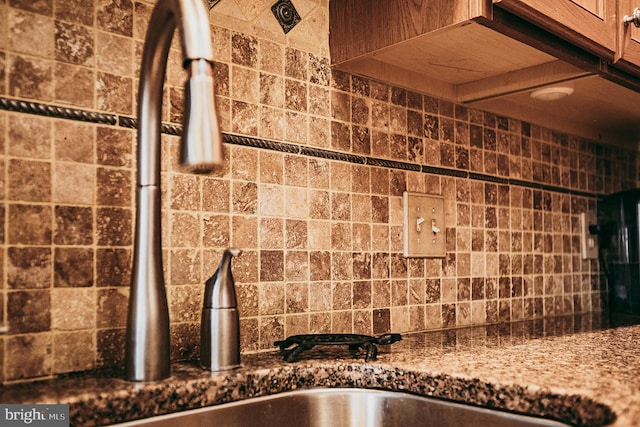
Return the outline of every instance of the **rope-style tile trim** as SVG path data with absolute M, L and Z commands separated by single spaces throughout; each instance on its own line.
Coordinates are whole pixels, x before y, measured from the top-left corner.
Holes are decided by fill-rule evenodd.
M 375 158 L 366 158 L 366 164 L 368 165 L 379 166 L 383 167 L 403 170 L 420 172 L 422 169 L 421 165 L 404 162 L 398 161 Z
M 182 133 L 182 127 L 174 124 L 162 123 L 161 126 L 161 133 L 177 136 L 180 136 Z M 134 118 L 126 116 L 118 116 L 118 125 L 124 127 L 136 129 L 138 121 Z
M 122 127 L 130 128 L 135 129 L 137 128 L 137 120 L 130 117 L 123 116 L 119 116 L 118 119 L 118 125 Z
M 182 127 L 177 125 L 172 124 L 162 123 L 161 126 L 161 132 L 167 134 L 177 136 L 181 136 L 182 134 Z
M 451 169 L 439 167 L 429 166 L 422 165 L 422 172 L 425 173 L 454 177 L 463 178 L 468 178 L 469 176 L 468 172 L 460 170 Z
M 54 118 L 59 118 L 94 123 L 116 125 L 116 115 L 112 114 L 99 113 L 78 109 L 40 103 L 28 101 L 18 100 L 0 97 L 0 109 L 10 111 L 37 115 Z
M 507 178 L 498 177 L 490 175 L 483 174 L 472 172 L 469 173 L 469 178 L 475 180 L 486 181 L 501 184 L 505 184 L 505 185 L 510 183 L 510 180 Z
M 365 157 L 346 153 L 337 152 L 329 150 L 312 147 L 307 147 L 303 146 L 300 153 L 303 155 L 332 160 L 349 162 L 350 163 L 364 165 L 367 160 Z
M 509 182 L 510 184 L 522 187 L 533 189 L 543 189 L 543 184 L 521 180 L 515 179 L 510 179 Z
M 332 160 L 348 162 L 354 164 L 377 166 L 398 170 L 413 171 L 437 175 L 472 179 L 482 181 L 542 190 L 583 197 L 600 199 L 600 195 L 580 190 L 573 190 L 547 184 L 494 176 L 479 173 L 433 166 L 422 165 L 399 161 L 368 157 L 318 148 L 225 133 L 223 137 L 224 142 L 230 144 L 276 151 Z M 15 112 L 101 124 L 116 125 L 127 128 L 137 129 L 137 119 L 127 116 L 94 112 L 75 108 L 71 108 L 28 101 L 0 97 L 0 109 Z M 180 136 L 182 132 L 182 126 L 162 122 L 160 132 L 171 135 Z
M 281 142 L 267 140 L 259 138 L 242 136 L 231 134 L 223 134 L 223 141 L 226 143 L 256 148 L 260 148 L 275 151 L 298 154 L 302 151 L 299 145 Z

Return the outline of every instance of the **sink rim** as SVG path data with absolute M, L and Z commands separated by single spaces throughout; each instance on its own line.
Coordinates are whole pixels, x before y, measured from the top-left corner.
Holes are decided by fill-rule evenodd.
M 558 389 L 532 383 L 520 383 L 515 379 L 505 380 L 434 371 L 421 367 L 399 363 L 393 365 L 386 363 L 365 364 L 356 362 L 314 360 L 302 363 L 282 364 L 279 355 L 271 355 L 267 360 L 261 355 L 247 355 L 242 369 L 212 375 L 193 362 L 175 363 L 171 380 L 155 383 L 125 383 L 125 390 L 121 381 L 114 383 L 108 373 L 89 383 L 83 380 L 84 394 L 69 400 L 71 419 L 78 425 L 111 425 L 168 414 L 182 412 L 296 390 L 336 388 L 376 389 L 410 394 L 551 419 L 556 419 L 568 424 L 596 427 L 612 424 L 621 415 L 610 402 L 600 396 L 592 396 L 577 389 Z M 105 399 L 105 392 L 109 394 L 109 399 Z
M 403 390 L 392 390 L 369 388 L 347 387 L 317 387 L 289 390 L 270 394 L 253 396 L 238 400 L 197 408 L 183 410 L 115 424 L 112 426 L 125 427 L 143 426 L 154 421 L 163 421 L 178 420 L 182 417 L 194 415 L 241 406 L 273 400 L 279 400 L 294 396 L 317 395 L 321 396 L 336 395 L 345 395 L 344 397 L 355 395 L 365 396 L 373 395 L 378 397 L 407 398 L 427 401 L 424 403 L 434 403 L 448 407 L 507 418 L 524 419 L 539 422 L 541 427 L 568 427 L 572 425 L 566 421 L 555 419 L 534 414 L 527 414 L 496 407 L 490 408 L 467 402 L 450 400 L 432 396 L 426 396 Z

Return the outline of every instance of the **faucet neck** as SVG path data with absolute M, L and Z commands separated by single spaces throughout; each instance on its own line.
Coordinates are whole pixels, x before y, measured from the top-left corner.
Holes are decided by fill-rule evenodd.
M 204 59 L 212 64 L 213 59 L 208 14 L 201 0 L 159 0 L 154 7 L 148 25 L 142 57 L 140 73 L 138 97 L 138 171 L 137 180 L 139 186 L 160 185 L 160 152 L 161 118 L 163 91 L 168 55 L 173 35 L 177 26 L 182 41 L 183 63 L 186 67 L 194 60 Z
M 189 66 L 194 60 L 206 61 L 209 66 L 212 59 L 211 39 L 207 11 L 202 0 L 158 0 L 152 12 L 142 55 L 138 100 L 138 122 L 136 216 L 134 251 L 125 347 L 125 378 L 132 381 L 155 381 L 168 378 L 170 374 L 170 354 L 169 317 L 163 271 L 161 239 L 161 195 L 160 186 L 161 146 L 160 142 L 163 89 L 167 60 L 173 34 L 177 26 L 181 35 L 184 64 Z M 190 104 L 205 105 L 197 111 L 215 116 L 213 97 L 213 84 L 211 80 L 209 93 L 198 93 L 188 98 Z M 215 133 L 204 142 L 221 142 L 216 120 L 214 126 L 200 126 L 201 130 Z M 198 152 L 212 152 L 216 150 L 195 147 Z M 207 118 L 200 118 L 197 123 L 207 123 Z

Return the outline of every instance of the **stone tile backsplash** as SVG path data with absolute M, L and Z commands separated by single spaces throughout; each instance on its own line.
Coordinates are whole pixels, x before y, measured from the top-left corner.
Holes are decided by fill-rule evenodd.
M 184 174 L 177 164 L 177 137 L 169 131 L 163 135 L 163 251 L 171 321 L 172 359 L 197 357 L 203 283 L 213 273 L 226 246 L 244 250 L 233 266 L 240 306 L 242 350 L 246 352 L 273 349 L 273 342 L 298 333 L 348 332 L 370 334 L 440 329 L 598 311 L 606 304 L 596 261 L 582 262 L 579 253 L 578 214 L 595 210 L 598 196 L 637 186 L 637 152 L 554 132 L 546 128 L 498 116 L 331 69 L 328 48 L 328 0 L 298 0 L 293 2 L 303 20 L 285 36 L 270 10 L 271 2 L 222 0 L 211 11 L 217 97 L 221 122 L 227 137 L 225 165 L 208 177 Z M 132 247 L 135 174 L 135 131 L 129 123 L 135 115 L 137 73 L 144 34 L 153 1 L 109 0 L 0 0 L 0 99 L 0 273 L 0 322 L 11 331 L 0 337 L 0 381 L 8 382 L 119 365 L 122 361 Z M 402 191 L 442 194 L 446 202 L 446 256 L 441 259 L 407 259 L 402 256 Z M 163 111 L 165 122 L 180 124 L 183 76 L 179 49 L 170 52 Z

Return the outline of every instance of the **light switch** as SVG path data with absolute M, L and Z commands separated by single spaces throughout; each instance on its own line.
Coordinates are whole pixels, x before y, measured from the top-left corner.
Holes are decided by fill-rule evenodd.
M 404 238 L 404 256 L 409 258 L 412 257 L 445 257 L 445 228 L 444 197 L 437 195 L 430 195 L 419 193 L 412 193 L 404 191 L 403 196 L 403 216 Z
M 597 222 L 596 217 L 594 213 L 583 213 L 580 214 L 580 233 L 581 251 L 582 259 L 598 259 L 598 236 L 589 232 L 589 225 L 595 225 Z

